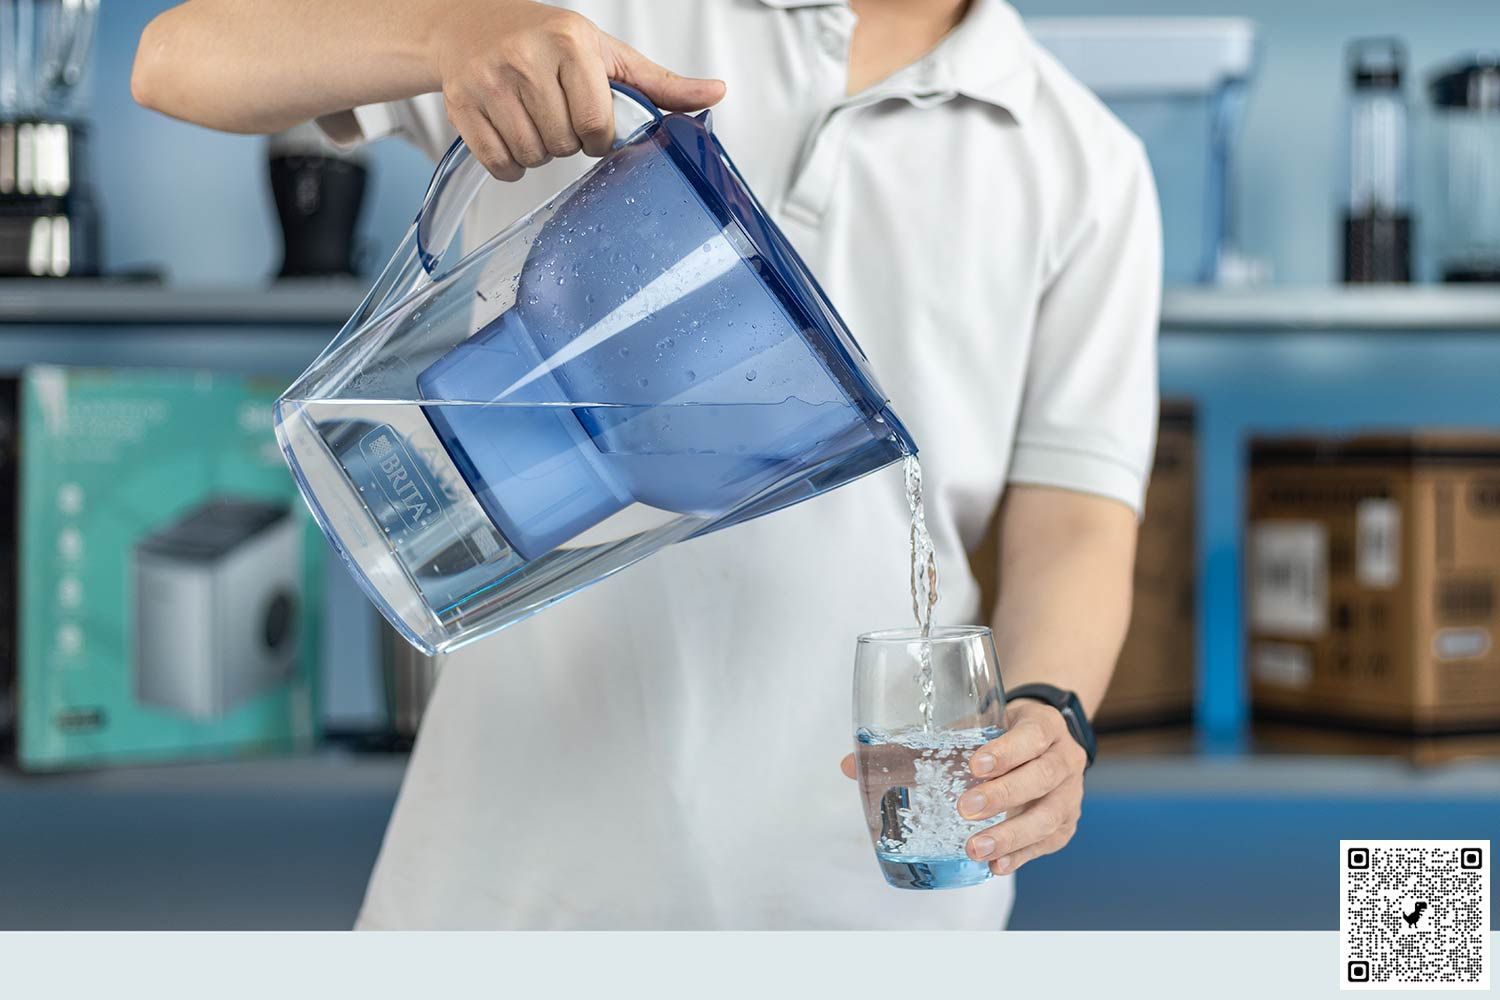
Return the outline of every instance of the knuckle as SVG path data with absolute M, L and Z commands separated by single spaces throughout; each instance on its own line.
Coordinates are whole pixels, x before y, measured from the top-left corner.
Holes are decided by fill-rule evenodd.
M 578 114 L 574 124 L 578 134 L 589 137 L 602 136 L 608 132 L 612 123 L 611 117 L 603 111 L 598 109 L 589 109 Z
M 542 31 L 552 42 L 565 46 L 579 45 L 586 40 L 592 24 L 585 16 L 572 11 L 556 10 L 543 22 Z
M 986 798 L 991 805 L 997 805 L 1003 808 L 1017 804 L 1013 800 L 1014 790 L 1009 780 L 1005 778 L 999 778 L 990 782 L 985 790 Z

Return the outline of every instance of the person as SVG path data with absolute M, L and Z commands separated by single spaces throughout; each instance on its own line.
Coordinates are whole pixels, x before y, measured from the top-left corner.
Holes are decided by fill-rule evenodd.
M 498 179 L 476 198 L 466 230 L 492 234 L 580 174 L 615 138 L 608 80 L 630 83 L 668 111 L 712 107 L 713 125 L 750 185 L 803 256 L 855 335 L 920 448 L 941 583 L 940 622 L 992 622 L 1007 688 L 1040 681 L 1076 695 L 1074 722 L 1100 704 L 1128 621 L 1136 528 L 1154 442 L 1161 235 L 1152 177 L 1141 144 L 1029 37 L 1016 11 L 1001 0 L 573 0 L 564 7 L 509 0 L 192 0 L 157 16 L 140 41 L 132 87 L 140 104 L 214 129 L 267 134 L 313 118 L 340 143 L 400 135 L 437 158 L 457 133 Z M 852 744 L 848 672 L 857 633 L 910 621 L 907 501 L 894 468 L 783 511 L 673 547 L 449 659 L 429 708 L 363 904 L 362 928 L 1001 928 L 1008 918 L 1015 869 L 1068 844 L 1080 819 L 1087 754 L 1055 698 L 1013 698 L 1005 733 L 970 758 L 980 784 L 960 803 L 967 818 L 1006 817 L 971 837 L 966 850 L 1003 877 L 960 891 L 892 890 L 879 877 L 855 792 L 835 765 Z M 999 598 L 983 610 L 966 559 L 993 516 L 999 516 Z

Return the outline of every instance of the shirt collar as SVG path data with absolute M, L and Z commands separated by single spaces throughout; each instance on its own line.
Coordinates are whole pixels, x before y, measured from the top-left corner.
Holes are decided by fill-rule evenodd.
M 963 20 L 923 62 L 931 66 L 930 74 L 918 74 L 927 90 L 950 90 L 969 98 L 1003 108 L 1019 121 L 1023 119 L 1031 106 L 1036 87 L 1036 73 L 1028 36 L 1017 12 L 1004 0 L 972 0 L 971 6 Z M 848 7 L 847 0 L 759 0 L 766 6 L 783 9 L 823 6 Z

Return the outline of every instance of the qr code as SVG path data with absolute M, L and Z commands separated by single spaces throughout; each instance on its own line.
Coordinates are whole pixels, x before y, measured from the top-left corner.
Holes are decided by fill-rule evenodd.
M 1340 940 L 1341 985 L 1345 989 L 1392 989 L 1418 986 L 1428 989 L 1489 989 L 1490 842 L 1486 841 L 1371 841 L 1341 840 L 1341 909 Z

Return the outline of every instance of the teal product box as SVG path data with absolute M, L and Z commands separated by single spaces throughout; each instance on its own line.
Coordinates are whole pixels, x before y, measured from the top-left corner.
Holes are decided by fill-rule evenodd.
M 15 715 L 15 689 L 18 648 L 17 635 L 17 545 L 16 524 L 19 447 L 18 411 L 19 381 L 15 376 L 0 376 L 0 757 L 8 757 L 13 746 Z
M 18 760 L 27 770 L 197 758 L 311 747 L 317 736 L 316 676 L 325 542 L 302 504 L 273 437 L 272 410 L 280 382 L 214 373 L 38 367 L 26 370 L 20 388 Z

